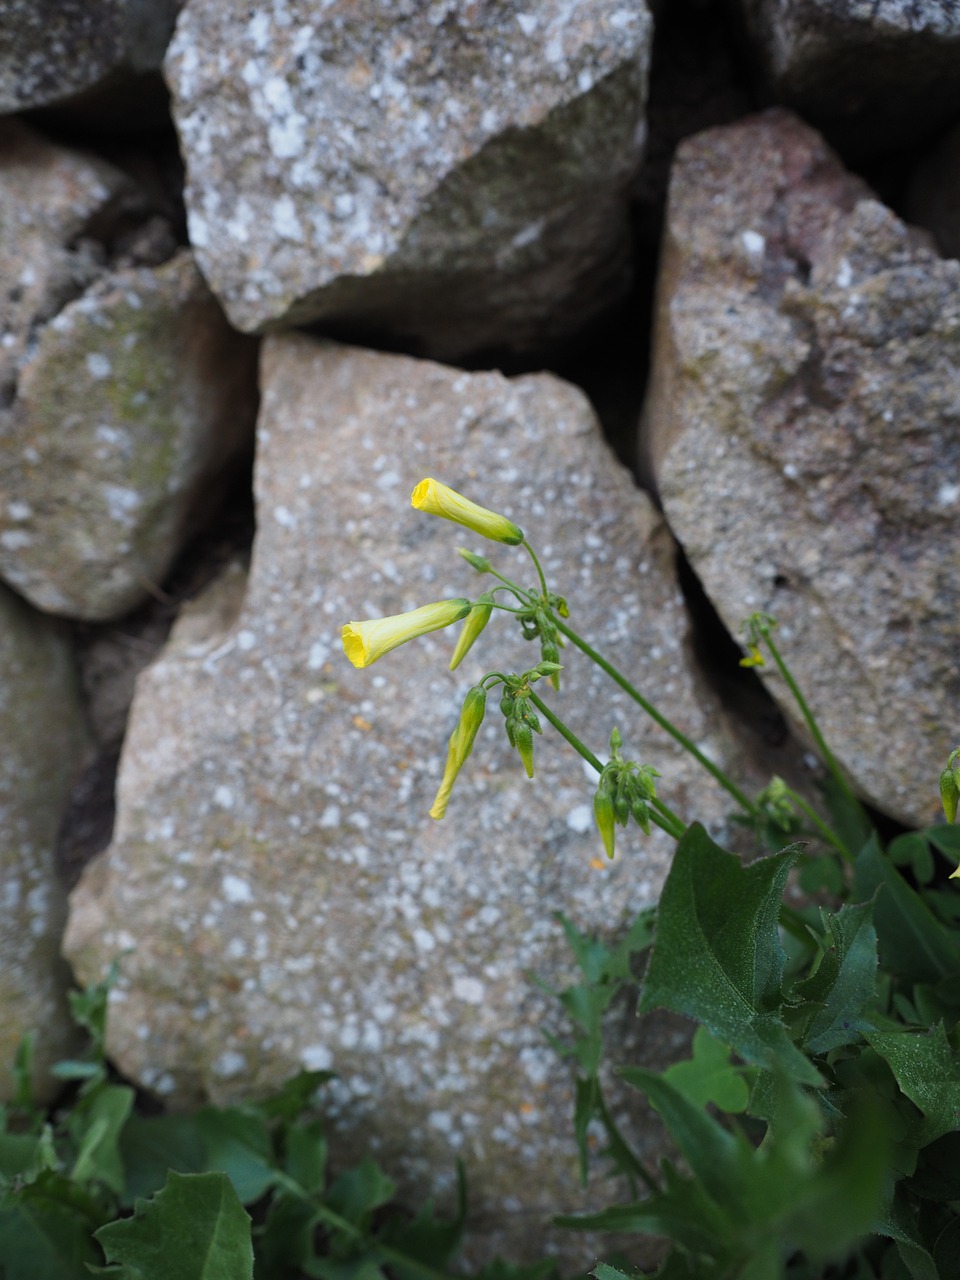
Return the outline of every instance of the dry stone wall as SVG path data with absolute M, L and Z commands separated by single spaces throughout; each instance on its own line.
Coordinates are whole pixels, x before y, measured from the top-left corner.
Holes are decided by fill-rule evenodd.
M 476 590 L 453 529 L 408 509 L 412 485 L 432 473 L 522 523 L 589 631 L 748 789 L 779 771 L 808 786 L 813 769 L 759 687 L 719 676 L 710 654 L 754 607 L 781 614 L 784 642 L 855 788 L 891 818 L 930 821 L 941 758 L 955 742 L 960 618 L 960 326 L 957 17 L 949 0 L 683 0 L 477 5 L 468 0 L 188 0 L 183 4 L 9 4 L 0 35 L 0 713 L 7 746 L 0 792 L 5 851 L 0 889 L 0 1078 L 21 1033 L 39 1028 L 38 1081 L 69 1044 L 61 945 L 82 982 L 125 954 L 110 1013 L 109 1049 L 124 1072 L 170 1106 L 260 1094 L 300 1066 L 335 1068 L 329 1118 L 349 1148 L 374 1151 L 410 1191 L 446 1193 L 459 1154 L 473 1186 L 476 1251 L 536 1257 L 549 1245 L 582 1270 L 593 1256 L 547 1236 L 549 1214 L 579 1204 L 569 1127 L 570 1077 L 540 1037 L 553 1014 L 526 972 L 562 986 L 570 973 L 552 911 L 613 932 L 658 895 L 670 854 L 663 836 L 631 840 L 612 864 L 596 858 L 588 779 L 555 740 L 538 742 L 538 780 L 528 785 L 495 725 L 487 725 L 442 824 L 426 817 L 467 682 L 523 644 L 488 633 L 454 677 L 443 632 L 355 673 L 338 649 L 341 624 Z M 725 833 L 726 805 L 661 735 L 566 654 L 560 704 L 595 749 L 617 721 L 632 752 L 657 764 L 671 805 Z M 616 461 L 572 372 L 589 388 L 632 474 Z M 88 853 L 65 927 L 64 848 L 74 863 Z M 129 711 L 110 839 L 111 771 Z M 676 575 L 678 545 L 700 586 Z M 627 1114 L 644 1147 L 654 1133 Z

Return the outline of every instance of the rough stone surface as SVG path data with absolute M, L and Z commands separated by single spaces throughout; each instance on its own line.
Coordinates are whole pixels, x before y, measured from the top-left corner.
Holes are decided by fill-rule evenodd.
M 103 240 L 121 220 L 141 203 L 131 180 L 101 159 L 48 142 L 33 129 L 15 120 L 0 121 L 0 409 L 13 398 L 18 366 L 38 329 L 98 276 L 104 266 Z
M 453 1152 L 465 1159 L 476 1219 L 511 1256 L 540 1253 L 550 1237 L 546 1214 L 579 1202 L 568 1118 L 572 1114 L 568 1070 L 545 1045 L 540 1029 L 556 1011 L 526 975 L 531 970 L 562 986 L 573 976 L 553 911 L 562 909 L 583 928 L 617 928 L 657 896 L 672 852 L 666 837 L 630 831 L 615 862 L 601 858 L 584 767 L 548 725 L 537 743 L 537 778 L 529 783 L 506 742 L 495 701 L 442 823 L 427 817 L 464 692 L 486 670 L 531 664 L 531 648 L 505 620 L 494 620 L 456 674 L 446 671 L 455 636 L 443 631 L 396 649 L 367 671 L 354 671 L 339 649 L 341 625 L 488 587 L 454 552 L 482 541 L 461 528 L 410 509 L 409 494 L 423 474 L 434 474 L 524 524 L 552 580 L 571 597 L 572 620 L 655 695 L 716 758 L 741 771 L 743 750 L 726 736 L 710 696 L 690 673 L 685 648 L 686 616 L 673 574 L 673 545 L 661 520 L 608 452 L 582 393 L 548 375 L 506 379 L 289 336 L 266 341 L 256 483 L 258 528 L 249 580 L 235 572 L 179 624 L 166 655 L 141 676 L 122 759 L 114 843 L 88 870 L 74 894 L 66 950 L 83 982 L 130 947 L 111 1009 L 110 1052 L 122 1070 L 178 1106 L 209 1096 L 222 1102 L 267 1090 L 302 1065 L 339 1071 L 330 1111 L 358 1152 L 372 1149 L 416 1194 L 451 1186 Z M 569 647 L 564 689 L 549 701 L 599 751 L 617 722 L 629 754 L 662 768 L 661 792 L 680 811 L 720 826 L 728 807 L 664 735 Z M 529 580 L 533 569 L 521 550 L 485 544 L 501 570 Z
M 839 145 L 873 153 L 894 148 L 935 131 L 960 111 L 960 77 L 956 74 L 960 49 L 960 10 L 953 0 L 739 0 L 777 101 L 796 109 Z
M 937 776 L 954 741 L 953 711 L 960 695 L 960 565 L 955 554 L 960 523 L 960 262 L 939 260 L 922 233 L 909 229 L 844 170 L 816 133 L 786 113 L 774 112 L 690 139 L 679 151 L 673 178 L 660 282 L 653 380 L 647 406 L 648 444 L 668 521 L 730 630 L 755 608 L 778 616 L 782 645 L 831 745 L 866 798 L 907 822 L 927 823 L 937 815 Z M 786 692 L 771 678 L 771 689 L 791 714 Z
M 86 0 L 5 0 L 0 27 L 0 113 L 16 112 L 72 100 L 91 91 L 116 89 L 118 79 L 158 70 L 182 0 L 99 0 L 95 5 Z
M 375 0 L 324 8 L 299 0 L 251 8 L 240 0 L 188 0 L 164 65 L 188 169 L 187 200 L 190 237 L 203 271 L 236 326 L 246 331 L 316 321 L 397 334 L 446 359 L 486 345 L 529 347 L 553 340 L 620 296 L 628 282 L 627 188 L 641 158 L 651 22 L 643 0 L 597 0 L 573 6 L 553 0 L 526 8 L 451 0 L 409 0 L 398 7 Z
M 65 891 L 56 874 L 55 851 L 58 830 L 70 790 L 87 750 L 88 742 L 68 638 L 4 588 L 0 587 L 0 730 L 4 746 L 0 764 L 0 940 L 0 1101 L 10 1097 L 14 1086 L 11 1065 L 22 1035 L 35 1031 L 35 1086 L 40 1096 L 50 1095 L 49 1065 L 72 1050 L 75 1038 L 65 999 L 71 975 L 60 957 L 60 941 L 66 913 Z
M 34 604 L 45 610 L 87 620 L 116 617 L 140 602 L 163 576 L 200 515 L 206 514 L 217 477 L 251 440 L 255 410 L 255 345 L 230 329 L 186 250 L 160 268 L 111 272 L 81 298 L 67 305 L 34 341 L 31 355 L 21 369 L 15 405 L 0 421 L 0 573 Z

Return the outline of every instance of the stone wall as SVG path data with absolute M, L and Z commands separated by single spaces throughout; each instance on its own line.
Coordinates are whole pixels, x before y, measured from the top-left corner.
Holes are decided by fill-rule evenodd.
M 587 632 L 747 788 L 780 771 L 805 788 L 817 777 L 777 680 L 738 672 L 730 638 L 750 610 L 767 609 L 851 782 L 880 813 L 907 824 L 936 818 L 936 775 L 957 737 L 960 495 L 960 19 L 946 0 L 598 0 L 482 5 L 459 0 L 191 0 L 13 5 L 0 37 L 0 455 L 0 717 L 7 746 L 0 795 L 5 834 L 0 912 L 0 1077 L 22 1032 L 39 1030 L 38 1081 L 69 1044 L 64 998 L 68 980 L 93 981 L 120 955 L 108 1045 L 120 1070 L 171 1107 L 262 1093 L 302 1066 L 336 1069 L 327 1115 L 346 1150 L 373 1150 L 411 1195 L 448 1192 L 461 1157 L 472 1188 L 475 1254 L 563 1249 L 581 1267 L 590 1248 L 550 1236 L 549 1214 L 586 1203 L 576 1186 L 569 1073 L 541 1036 L 557 1015 L 528 974 L 562 986 L 571 971 L 553 912 L 613 932 L 658 896 L 671 852 L 663 833 L 629 839 L 612 864 L 597 858 L 588 780 L 556 739 L 538 745 L 538 779 L 528 784 L 495 727 L 485 727 L 444 823 L 427 816 L 464 689 L 486 669 L 527 656 L 507 632 L 485 637 L 454 676 L 442 632 L 355 673 L 339 650 L 340 625 L 474 590 L 450 530 L 409 510 L 410 489 L 430 473 L 522 524 Z M 656 764 L 672 807 L 726 834 L 728 806 L 657 728 L 568 654 L 558 710 L 598 750 L 616 721 L 633 755 Z M 617 1033 L 638 1060 L 673 1052 L 672 1029 L 643 1036 L 629 1018 Z M 642 1146 L 656 1141 L 639 1116 L 624 1116 Z

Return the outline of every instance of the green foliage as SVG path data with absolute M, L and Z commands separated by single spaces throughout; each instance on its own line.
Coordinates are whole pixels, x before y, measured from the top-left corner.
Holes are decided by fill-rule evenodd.
M 108 992 L 115 970 L 106 981 L 72 997 L 73 1014 L 91 1037 L 85 1056 L 59 1065 L 55 1073 L 74 1087 L 73 1102 L 48 1120 L 19 1081 L 14 1102 L 0 1111 L 0 1280 L 86 1280 L 93 1273 L 128 1280 L 298 1280 L 442 1280 L 459 1247 L 466 1213 L 466 1186 L 461 1173 L 458 1211 L 452 1219 L 436 1216 L 429 1204 L 413 1217 L 394 1202 L 395 1186 L 370 1158 L 331 1177 L 323 1125 L 310 1108 L 329 1072 L 300 1072 L 273 1098 L 229 1108 L 206 1107 L 192 1115 L 141 1115 L 136 1111 L 134 1090 L 112 1079 L 104 1054 Z M 544 1280 L 553 1264 L 521 1269 L 497 1262 L 479 1274 L 478 1280 Z M 17 1057 L 24 1082 L 29 1080 L 30 1044 Z
M 697 1021 L 691 1057 L 658 1074 L 639 1067 L 620 1068 L 621 1079 L 647 1095 L 683 1160 L 682 1168 L 666 1160 L 646 1181 L 647 1193 L 596 1214 L 559 1220 L 573 1229 L 666 1236 L 673 1248 L 657 1277 L 726 1280 L 818 1280 L 833 1263 L 856 1278 L 957 1280 L 960 1235 L 960 1045 L 954 1001 L 960 964 L 957 932 L 944 920 L 940 904 L 898 871 L 872 834 L 857 857 L 851 898 L 833 911 L 795 910 L 782 902 L 794 849 L 744 865 L 693 825 L 682 838 L 659 903 L 652 952 L 640 986 L 639 1010 L 672 1009 Z M 596 1074 L 601 1070 L 602 1012 L 610 984 L 608 967 L 584 962 L 602 952 L 564 922 L 586 980 L 582 988 L 560 995 L 579 1032 L 580 1059 Z M 942 834 L 936 829 L 900 839 L 895 853 L 916 880 L 936 884 L 932 858 Z M 632 1175 L 635 1167 L 612 1142 L 602 1154 L 616 1171 Z M 622 1273 L 608 1266 L 593 1272 L 600 1280 L 622 1280 Z M 787 924 L 794 947 L 790 964 L 783 945 Z M 587 1036 L 583 1009 L 592 1010 Z

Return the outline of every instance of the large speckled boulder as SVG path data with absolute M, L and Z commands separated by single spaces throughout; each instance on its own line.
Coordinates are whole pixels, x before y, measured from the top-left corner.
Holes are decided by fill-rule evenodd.
M 74 1049 L 74 1031 L 65 1000 L 71 976 L 59 953 L 66 912 L 65 890 L 57 875 L 55 853 L 58 831 L 71 787 L 84 760 L 88 742 L 68 636 L 0 586 L 0 730 L 4 747 L 0 760 L 0 948 L 0 1101 L 10 1098 L 14 1084 L 11 1067 L 20 1040 L 27 1032 L 35 1032 L 35 1088 L 40 1097 L 50 1096 L 54 1084 L 47 1073 L 51 1064 Z
M 255 408 L 255 344 L 231 330 L 186 250 L 161 267 L 110 272 L 81 298 L 67 305 L 34 339 L 34 350 L 21 368 L 16 402 L 0 423 L 0 574 L 34 604 L 45 610 L 88 621 L 116 617 L 141 602 L 162 579 L 188 534 L 206 512 L 231 461 L 251 443 Z
M 647 442 L 668 520 L 714 604 L 732 631 L 751 610 L 767 610 L 781 619 L 780 642 L 832 748 L 862 793 L 876 806 L 911 824 L 933 821 L 938 811 L 937 776 L 955 742 L 960 679 L 960 562 L 954 552 L 960 533 L 960 261 L 939 259 L 924 234 L 906 227 L 839 163 L 816 133 L 787 113 L 774 112 L 702 134 L 680 147 L 673 176 L 660 281 L 653 378 L 646 410 Z M 795 714 L 786 691 L 771 677 L 770 686 L 788 713 Z
M 593 0 L 576 6 L 550 0 L 531 6 L 413 0 L 395 7 L 373 0 L 329 7 L 293 0 L 279 8 L 252 8 L 242 0 L 187 0 L 165 63 L 188 174 L 186 197 L 190 237 L 202 269 L 236 327 L 248 331 L 314 321 L 397 335 L 444 359 L 484 346 L 530 348 L 554 339 L 620 297 L 629 283 L 627 190 L 641 159 L 651 22 L 643 0 Z
M 167 653 L 140 678 L 120 771 L 114 844 L 86 873 L 74 895 L 66 949 L 82 981 L 100 974 L 113 956 L 130 948 L 110 1016 L 110 1051 L 122 1070 L 178 1106 L 209 1096 L 222 1102 L 265 1091 L 302 1066 L 337 1070 L 332 1117 L 359 1150 L 372 1149 L 418 1194 L 451 1186 L 453 1151 L 465 1159 L 476 1218 L 506 1249 L 538 1255 L 549 1236 L 548 1215 L 577 1198 L 568 1070 L 541 1037 L 553 1005 L 526 976 L 531 970 L 561 985 L 570 978 L 569 957 L 552 913 L 561 908 L 583 928 L 617 929 L 658 895 L 673 848 L 663 833 L 625 835 L 617 861 L 603 859 L 582 762 L 547 725 L 537 744 L 537 777 L 530 783 L 506 740 L 495 701 L 442 823 L 428 817 L 464 692 L 486 669 L 527 668 L 536 656 L 506 619 L 495 619 L 455 674 L 446 670 L 455 637 L 445 630 L 394 650 L 368 670 L 354 671 L 340 650 L 340 629 L 347 620 L 385 615 L 490 586 L 456 555 L 455 546 L 480 541 L 463 529 L 410 508 L 414 483 L 431 473 L 523 523 L 579 626 L 659 700 L 703 747 L 739 774 L 745 753 L 724 731 L 715 704 L 688 666 L 685 612 L 673 573 L 673 545 L 660 518 L 608 452 L 583 394 L 549 375 L 506 379 L 290 336 L 265 343 L 256 481 L 258 528 L 248 583 L 235 574 L 180 623 Z M 662 769 L 661 791 L 678 810 L 722 828 L 728 805 L 660 730 L 574 650 L 566 648 L 564 688 L 549 701 L 598 752 L 617 723 L 631 754 Z M 533 570 L 523 551 L 485 544 L 498 566 L 526 581 Z
M 65 103 L 75 112 L 93 103 L 100 107 L 96 115 L 102 120 L 106 107 L 114 106 L 113 125 L 122 129 L 155 122 L 155 103 L 143 81 L 144 73 L 158 70 L 182 0 L 34 0 L 6 0 L 0 24 L 0 112 L 5 113 Z
M 776 100 L 797 110 L 839 144 L 862 152 L 877 153 L 931 134 L 960 111 L 960 9 L 950 0 L 738 0 Z

